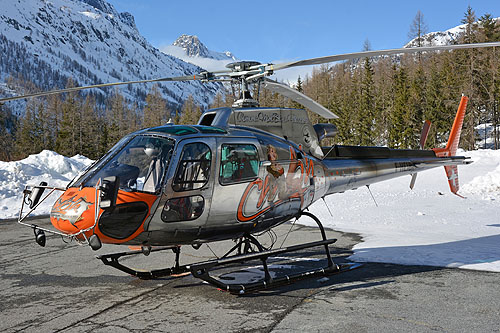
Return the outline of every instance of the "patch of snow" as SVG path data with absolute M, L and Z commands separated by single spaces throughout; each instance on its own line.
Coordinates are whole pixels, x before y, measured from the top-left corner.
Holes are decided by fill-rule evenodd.
M 65 157 L 49 150 L 45 150 L 38 154 L 31 155 L 24 159 L 19 161 L 5 162 L 0 161 L 0 219 L 11 218 L 17 217 L 22 201 L 22 191 L 26 185 L 37 185 L 43 181 L 47 182 L 50 186 L 64 187 L 83 169 L 93 161 L 78 154 L 72 158 Z M 34 213 L 34 215 L 41 215 L 48 214 L 52 205 L 58 196 L 58 193 L 53 193 Z
M 80 13 L 93 19 L 99 19 L 101 16 L 99 14 L 87 11 L 81 11 Z

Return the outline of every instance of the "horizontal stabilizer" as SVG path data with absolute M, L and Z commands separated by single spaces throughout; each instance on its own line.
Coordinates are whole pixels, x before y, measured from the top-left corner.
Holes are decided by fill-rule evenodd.
M 439 160 L 421 161 L 420 161 L 414 164 L 418 167 L 437 167 L 442 166 L 444 167 L 449 166 L 466 165 L 472 163 L 469 158 L 461 156 L 456 156 L 452 158 L 443 158 Z

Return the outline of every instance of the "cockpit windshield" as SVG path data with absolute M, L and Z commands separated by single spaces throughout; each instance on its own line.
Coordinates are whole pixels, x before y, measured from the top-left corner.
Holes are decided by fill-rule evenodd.
M 119 186 L 120 190 L 129 191 L 138 191 L 154 193 L 158 191 L 163 181 L 168 164 L 172 154 L 174 143 L 172 139 L 154 136 L 143 136 L 139 135 L 126 143 L 124 142 L 122 147 L 115 147 L 116 153 L 109 156 L 108 160 L 97 164 L 92 168 L 72 186 L 81 186 L 88 187 L 95 186 L 98 180 L 110 176 L 117 176 L 119 179 Z

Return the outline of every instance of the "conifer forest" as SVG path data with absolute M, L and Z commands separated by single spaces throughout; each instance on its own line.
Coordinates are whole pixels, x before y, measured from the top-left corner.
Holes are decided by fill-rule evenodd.
M 299 79 L 294 83 L 295 87 L 338 115 L 339 119 L 330 121 L 338 127 L 337 135 L 331 144 L 366 145 L 383 145 L 396 148 L 418 148 L 420 133 L 424 120 L 430 120 L 432 125 L 425 148 L 441 146 L 446 142 L 462 93 L 470 98 L 462 132 L 461 147 L 469 151 L 482 146 L 478 141 L 478 125 L 489 123 L 492 129 L 493 144 L 490 148 L 498 149 L 500 145 L 499 107 L 500 101 L 500 48 L 485 48 L 436 52 L 428 52 L 410 55 L 361 59 L 354 61 L 323 65 L 314 69 L 311 75 Z M 96 160 L 125 135 L 142 128 L 166 124 L 170 119 L 177 124 L 195 124 L 203 111 L 190 95 L 181 107 L 175 107 L 166 103 L 156 86 L 152 86 L 142 105 L 127 100 L 115 89 L 111 98 L 101 101 L 91 93 L 54 95 L 43 98 L 35 98 L 27 101 L 25 112 L 19 116 L 13 115 L 7 103 L 0 105 L 0 160 L 6 161 L 23 158 L 46 149 L 68 156 L 79 154 Z M 478 17 L 469 6 L 461 22 L 465 27 L 456 43 L 472 43 L 500 41 L 500 23 L 488 14 Z M 260 106 L 301 107 L 294 102 L 264 90 L 259 91 Z M 414 21 L 410 22 L 409 37 L 419 45 L 426 31 L 424 23 L 418 13 Z M 228 93 L 215 96 L 211 107 L 231 106 L 234 97 L 228 88 Z M 22 78 L 16 73 L 11 73 L 10 83 L 17 85 Z M 310 117 L 314 123 L 327 121 L 310 112 Z M 369 42 L 365 41 L 364 50 L 370 50 Z M 66 86 L 72 86 L 72 81 L 68 80 Z M 30 82 L 23 82 L 23 86 L 29 86 Z M 32 90 L 42 90 L 39 86 Z

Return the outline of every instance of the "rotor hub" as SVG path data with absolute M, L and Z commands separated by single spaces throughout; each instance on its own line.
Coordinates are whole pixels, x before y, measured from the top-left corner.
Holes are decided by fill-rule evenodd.
M 252 61 L 238 61 L 240 62 L 235 62 L 227 64 L 226 67 L 227 68 L 231 69 L 234 72 L 244 71 L 249 69 L 249 68 L 253 66 L 259 65 L 261 64 L 260 62 Z

